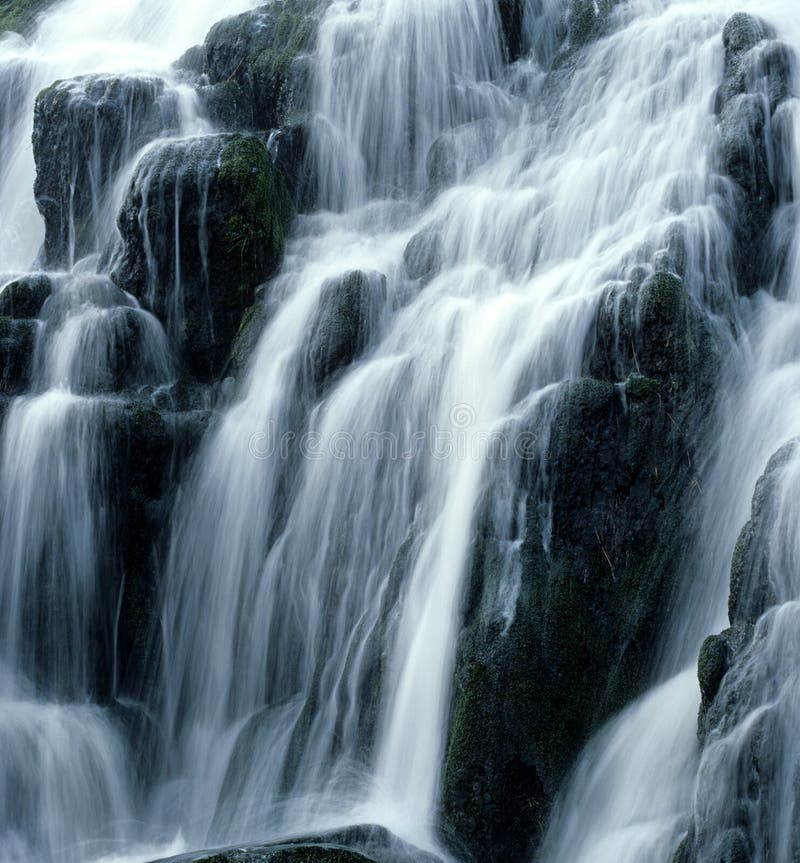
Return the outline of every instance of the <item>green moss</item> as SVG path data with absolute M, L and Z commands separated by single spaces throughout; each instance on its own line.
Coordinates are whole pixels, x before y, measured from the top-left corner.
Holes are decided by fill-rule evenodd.
M 225 239 L 231 249 L 238 249 L 243 259 L 255 253 L 256 246 L 269 247 L 272 270 L 282 258 L 285 242 L 285 232 L 294 214 L 290 197 L 281 176 L 273 169 L 267 149 L 259 139 L 253 136 L 236 135 L 223 151 L 220 162 L 219 181 L 239 203 L 237 210 L 228 220 Z
M 645 399 L 653 397 L 659 397 L 662 393 L 663 386 L 661 381 L 636 374 L 632 374 L 625 383 L 625 391 L 628 398 L 635 399 Z
M 35 23 L 37 14 L 52 4 L 53 0 L 0 0 L 0 32 L 13 31 L 25 34 L 31 31 Z

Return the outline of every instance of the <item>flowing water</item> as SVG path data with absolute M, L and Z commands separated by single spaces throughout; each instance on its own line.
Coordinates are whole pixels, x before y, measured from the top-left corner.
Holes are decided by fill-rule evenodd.
M 283 267 L 270 286 L 269 318 L 244 383 L 204 442 L 175 503 L 162 579 L 163 660 L 143 706 L 159 727 L 168 754 L 143 789 L 117 714 L 93 703 L 94 678 L 115 635 L 104 612 L 120 595 L 107 535 L 115 498 L 111 463 L 119 357 L 135 328 L 140 362 L 127 386 L 168 385 L 177 375 L 168 338 L 155 319 L 95 271 L 97 254 L 60 276 L 35 332 L 34 390 L 13 402 L 4 421 L 0 457 L 0 848 L 8 861 L 145 859 L 182 848 L 257 840 L 363 821 L 382 823 L 422 847 L 435 849 L 437 808 L 462 593 L 478 503 L 496 486 L 488 439 L 510 442 L 503 468 L 513 478 L 524 433 L 536 429 L 535 458 L 543 451 L 559 383 L 578 376 L 602 291 L 642 266 L 650 271 L 678 222 L 686 235 L 686 287 L 721 330 L 724 314 L 735 317 L 740 335 L 726 368 L 716 453 L 703 474 L 703 546 L 687 553 L 684 586 L 650 691 L 590 742 L 553 819 L 541 856 L 548 861 L 666 861 L 686 828 L 699 761 L 695 732 L 698 696 L 693 666 L 701 640 L 725 625 L 728 563 L 758 475 L 778 446 L 799 433 L 791 396 L 799 384 L 797 274 L 752 300 L 737 301 L 712 104 L 723 70 L 722 25 L 740 7 L 764 16 L 790 45 L 800 47 L 800 33 L 790 0 L 630 0 L 614 9 L 608 36 L 589 48 L 553 106 L 545 77 L 563 31 L 564 2 L 528 2 L 527 56 L 510 70 L 503 65 L 497 14 L 491 0 L 335 0 L 322 18 L 313 76 L 313 155 L 325 211 L 297 218 Z M 174 135 L 209 132 L 192 99 L 165 69 L 219 18 L 248 6 L 247 2 L 199 2 L 66 0 L 46 14 L 29 46 L 12 37 L 0 42 L 0 272 L 26 271 L 36 260 L 44 233 L 32 197 L 31 117 L 34 93 L 57 78 L 89 73 L 162 73 L 180 108 Z M 314 340 L 332 291 L 356 269 L 369 315 L 362 356 L 345 374 L 323 381 L 314 371 Z M 496 491 L 495 520 L 509 546 L 497 614 L 512 620 L 520 573 L 517 511 Z M 93 190 L 97 229 L 91 251 L 101 253 L 109 237 L 108 221 L 139 156 L 133 148 Z M 408 277 L 402 255 L 411 237 L 434 237 L 443 267 L 424 287 Z M 426 191 L 426 154 L 444 132 L 458 153 L 448 189 Z M 788 187 L 800 181 L 800 154 L 792 151 L 798 109 L 785 107 Z M 797 591 L 789 545 L 780 625 L 790 627 Z M 777 538 L 796 536 L 789 484 Z M 778 709 L 787 730 L 796 716 L 792 689 Z M 714 775 L 731 763 L 710 753 L 701 769 Z M 776 627 L 763 646 L 783 656 Z

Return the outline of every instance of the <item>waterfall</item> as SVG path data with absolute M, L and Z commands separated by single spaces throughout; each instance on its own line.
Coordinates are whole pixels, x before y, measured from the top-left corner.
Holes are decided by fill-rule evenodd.
M 721 356 L 711 395 L 687 418 L 686 475 L 686 529 L 643 640 L 622 651 L 646 649 L 641 681 L 598 705 L 567 775 L 520 766 L 524 781 L 555 803 L 525 842 L 546 863 L 667 861 L 689 839 L 699 861 L 719 860 L 719 837 L 742 829 L 737 798 L 756 734 L 773 733 L 773 814 L 760 796 L 746 813 L 749 842 L 791 859 L 797 732 L 797 545 L 798 243 L 794 203 L 800 196 L 798 100 L 771 92 L 768 70 L 733 93 L 722 27 L 739 10 L 762 17 L 792 53 L 800 49 L 800 28 L 789 0 L 637 0 L 604 3 L 528 0 L 511 40 L 508 3 L 491 0 L 364 0 L 312 4 L 316 38 L 302 77 L 306 112 L 272 130 L 213 109 L 212 88 L 264 87 L 290 64 L 273 46 L 260 55 L 272 78 L 245 80 L 240 58 L 216 84 L 173 63 L 220 19 L 256 8 L 252 0 L 61 0 L 42 13 L 31 37 L 0 36 L 0 516 L 0 859 L 11 861 L 143 861 L 197 849 L 285 840 L 363 824 L 377 824 L 444 862 L 469 858 L 446 828 L 448 768 L 470 649 L 488 666 L 488 650 L 466 623 L 472 614 L 500 644 L 536 603 L 525 604 L 557 543 L 558 448 L 570 386 L 592 378 L 613 406 L 611 426 L 627 424 L 642 392 L 677 426 L 667 407 L 712 349 Z M 698 743 L 697 657 L 705 638 L 726 628 L 730 562 L 757 483 L 773 504 L 767 540 L 773 606 L 736 632 L 742 651 L 720 686 L 727 710 Z M 767 105 L 765 172 L 775 192 L 763 229 L 764 262 L 745 260 L 766 196 L 743 205 L 721 119 L 742 94 Z M 248 232 L 215 200 L 230 148 L 247 147 L 280 211 Z M 692 355 L 679 373 L 647 360 L 663 346 L 645 329 L 648 287 L 666 285 L 681 292 L 658 298 L 691 333 Z M 289 220 L 279 147 L 288 130 L 309 137 L 302 161 L 316 200 Z M 626 577 L 598 530 L 594 554 L 614 591 Z M 611 523 L 626 506 L 620 478 L 612 496 Z M 242 360 L 235 351 L 255 322 L 252 352 Z M 610 372 L 592 352 L 609 336 Z

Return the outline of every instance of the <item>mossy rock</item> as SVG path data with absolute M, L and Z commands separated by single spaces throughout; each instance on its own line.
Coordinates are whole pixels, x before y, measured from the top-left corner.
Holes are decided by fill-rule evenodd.
M 294 211 L 282 177 L 275 169 L 263 140 L 252 135 L 223 135 L 165 142 L 149 152 L 138 166 L 118 221 L 123 245 L 111 274 L 118 284 L 139 298 L 161 319 L 193 374 L 203 381 L 214 379 L 223 372 L 245 311 L 254 304 L 256 288 L 272 275 L 281 264 L 286 236 Z M 176 214 L 176 200 L 181 202 Z
M 177 104 L 174 94 L 167 91 L 163 80 L 152 76 L 90 75 L 54 83 L 39 93 L 34 106 L 33 152 L 37 170 L 34 190 L 37 206 L 45 222 L 44 265 L 50 269 L 68 268 L 77 260 L 92 252 L 102 251 L 96 243 L 107 227 L 97 221 L 99 207 L 121 171 L 141 148 L 178 124 Z
M 7 31 L 14 31 L 26 35 L 31 32 L 36 21 L 37 16 L 47 8 L 53 4 L 53 0 L 0 0 L 0 33 Z
M 204 69 L 212 86 L 235 81 L 242 98 L 242 109 L 236 112 L 243 127 L 259 130 L 275 129 L 285 124 L 294 113 L 306 107 L 308 84 L 304 60 L 313 47 L 320 10 L 325 4 L 316 0 L 279 0 L 221 21 L 212 28 L 206 39 Z

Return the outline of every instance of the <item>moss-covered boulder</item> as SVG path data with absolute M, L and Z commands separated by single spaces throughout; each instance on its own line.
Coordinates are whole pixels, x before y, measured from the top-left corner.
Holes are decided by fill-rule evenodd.
M 100 250 L 98 245 L 109 239 L 109 221 L 113 222 L 112 186 L 120 171 L 143 146 L 179 124 L 174 94 L 167 91 L 163 79 L 146 76 L 121 76 L 93 75 L 54 83 L 37 96 L 34 112 L 33 150 L 37 171 L 34 190 L 37 204 L 45 223 L 44 265 L 51 269 L 67 267 L 88 253 Z
M 34 318 L 38 317 L 45 302 L 52 292 L 53 286 L 51 278 L 45 274 L 32 274 L 20 277 L 0 288 L 0 316 L 15 318 Z
M 274 168 L 265 144 L 256 136 L 224 135 L 164 142 L 149 152 L 138 166 L 118 220 L 122 241 L 111 275 L 119 285 L 141 300 L 164 324 L 193 374 L 206 381 L 222 373 L 245 310 L 254 304 L 256 287 L 274 272 L 282 259 L 285 237 L 293 212 L 282 178 Z
M 585 363 L 586 377 L 562 385 L 545 426 L 528 429 L 539 443 L 511 477 L 501 465 L 490 480 L 486 500 L 494 500 L 493 487 L 515 490 L 503 506 L 524 516 L 501 530 L 491 506 L 481 507 L 465 604 L 443 786 L 444 833 L 453 845 L 486 862 L 530 858 L 556 794 L 583 746 L 597 727 L 646 689 L 651 662 L 670 595 L 677 582 L 682 552 L 690 541 L 699 489 L 691 467 L 713 402 L 718 363 L 714 337 L 678 277 L 658 273 L 645 281 L 611 288 L 600 304 Z
M 205 41 L 205 58 L 203 68 L 213 89 L 205 94 L 219 110 L 221 94 L 230 107 L 229 114 L 244 128 L 262 130 L 274 129 L 284 125 L 293 113 L 306 107 L 309 87 L 308 52 L 312 49 L 315 37 L 318 9 L 322 4 L 316 0 L 274 0 L 253 10 L 222 20 L 211 29 Z
M 358 270 L 349 272 L 338 278 L 330 280 L 323 285 L 319 305 L 311 329 L 307 351 L 308 376 L 315 391 L 320 394 L 340 370 L 344 369 L 363 352 L 376 329 L 386 302 L 386 277 L 378 273 L 366 273 Z

